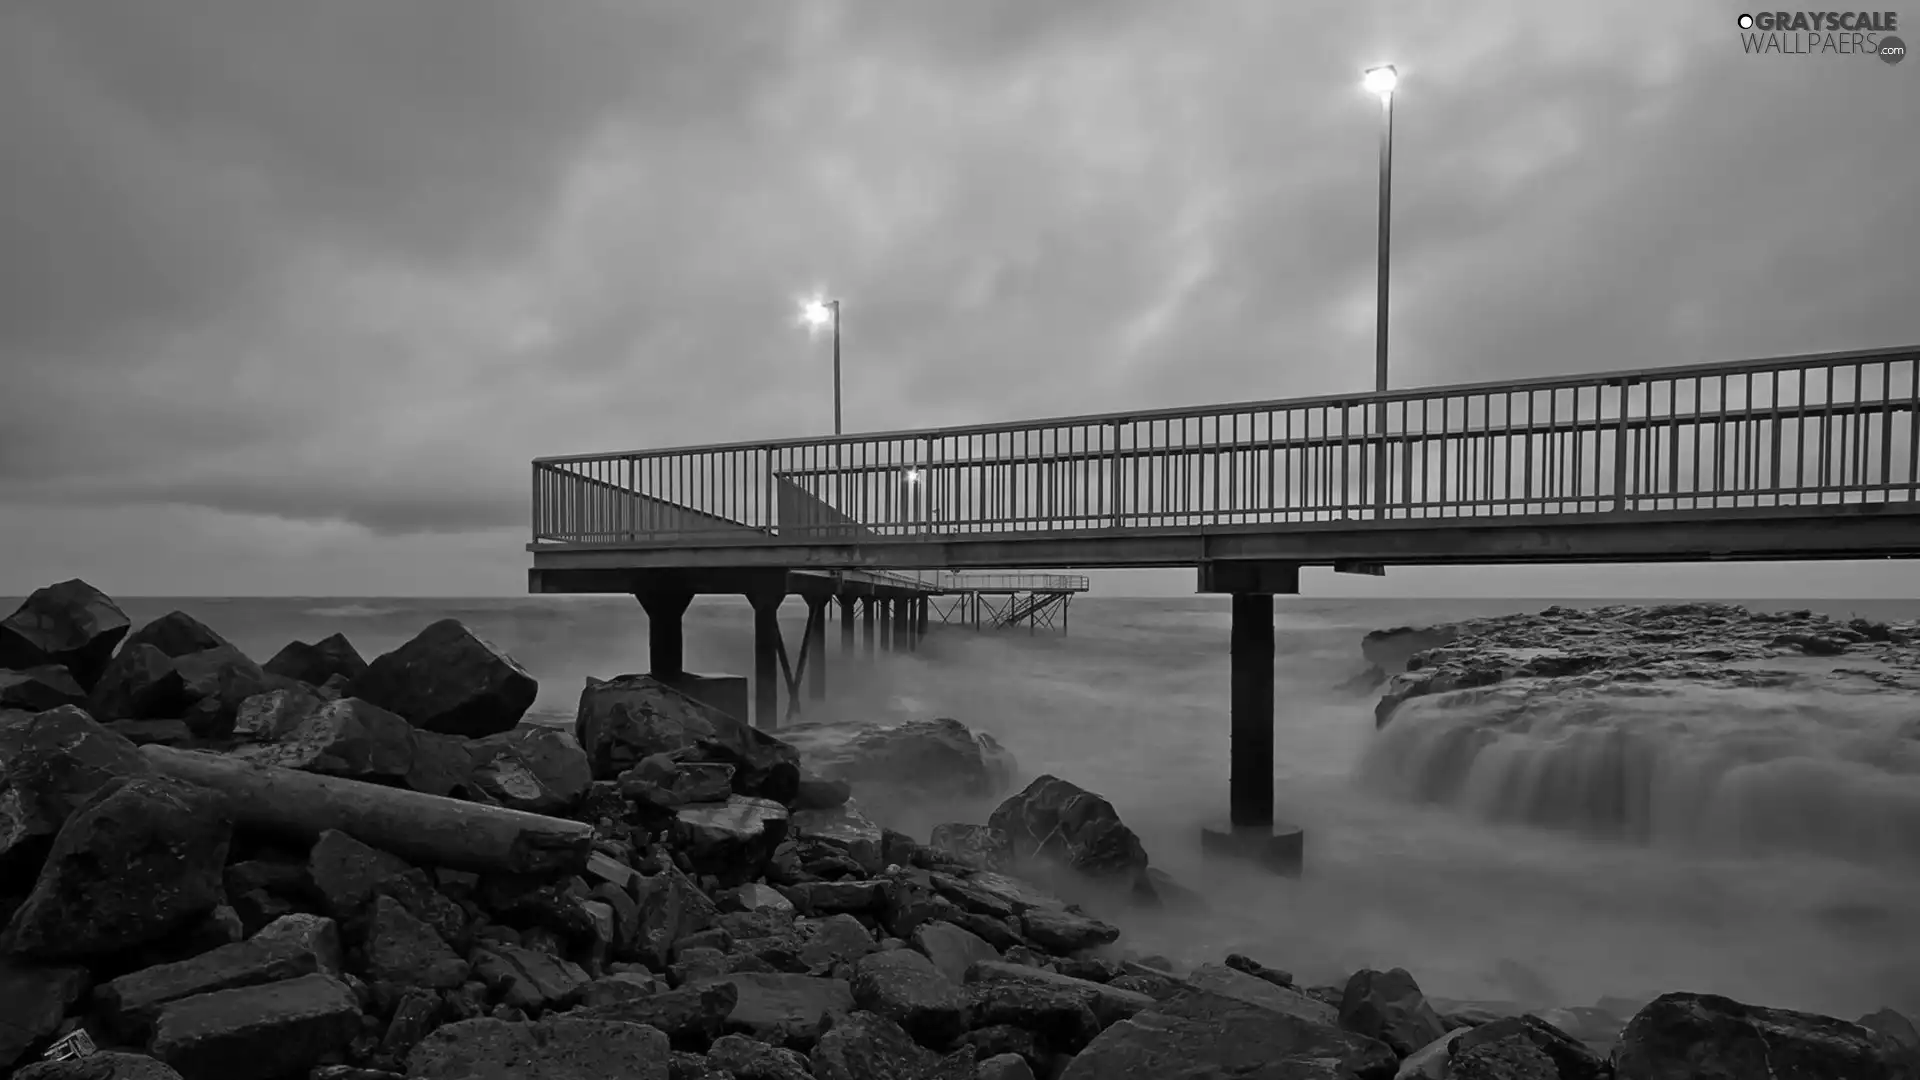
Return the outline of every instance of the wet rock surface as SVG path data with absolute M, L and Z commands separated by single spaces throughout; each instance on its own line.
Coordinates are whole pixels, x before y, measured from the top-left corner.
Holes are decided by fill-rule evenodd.
M 1426 999 L 1409 971 L 1362 969 L 1338 986 L 1297 986 L 1289 973 L 1243 954 L 1188 969 L 1128 952 L 1124 929 L 1142 892 L 1175 894 L 1108 799 L 1053 776 L 1006 797 L 987 823 L 944 823 L 923 843 L 889 828 L 881 772 L 894 768 L 975 794 L 1009 789 L 998 748 L 951 720 L 892 726 L 879 734 L 796 729 L 791 743 L 637 675 L 590 683 L 571 731 L 521 721 L 533 687 L 518 664 L 449 619 L 368 665 L 340 635 L 292 645 L 258 666 L 212 628 L 176 611 L 130 634 L 111 602 L 71 583 L 37 598 L 0 636 L 0 864 L 7 869 L 0 948 L 0 1072 L 40 1080 L 599 1080 L 998 1080 L 1192 1077 L 1654 1080 L 1683 1077 L 1913 1078 L 1920 1040 L 1908 1018 L 1884 1009 L 1854 1023 L 1696 994 L 1668 994 L 1643 1008 L 1496 1010 Z M 1912 646 L 1907 627 L 1825 626 L 1796 616 L 1749 635 L 1757 650 L 1841 659 Z M 1474 635 L 1410 632 L 1369 641 L 1374 662 L 1477 646 Z M 90 1034 L 98 1051 L 66 1062 L 37 1059 L 72 1031 Z M 1710 616 L 1696 612 L 1640 621 L 1658 636 Z M 261 788 L 315 792 L 302 800 L 260 798 Z

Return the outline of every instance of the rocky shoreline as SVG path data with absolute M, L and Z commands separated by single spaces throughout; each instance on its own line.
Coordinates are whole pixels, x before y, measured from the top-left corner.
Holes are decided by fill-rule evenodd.
M 589 682 L 571 730 L 525 721 L 538 687 L 530 673 L 453 619 L 368 662 L 341 636 L 291 645 L 262 665 L 183 612 L 134 629 L 109 597 L 73 580 L 39 590 L 0 627 L 0 1076 L 42 1080 L 599 1080 L 1145 1080 L 1149 1078 L 1643 1080 L 1704 1076 L 1920 1080 L 1920 1035 L 1889 1011 L 1851 1022 L 1678 991 L 1609 1022 L 1570 1009 L 1518 1015 L 1434 1006 L 1404 969 L 1356 971 L 1340 986 L 1298 986 L 1287 972 L 1243 955 L 1189 969 L 1126 950 L 1119 925 L 1136 905 L 1205 904 L 1158 870 L 1108 800 L 1051 775 L 1011 792 L 1016 769 L 1001 747 L 947 719 L 876 729 L 807 724 L 772 736 L 641 675 Z M 1522 648 L 1517 625 L 1370 635 L 1367 650 L 1396 702 L 1521 679 L 1592 677 L 1605 663 L 1553 675 L 1482 647 Z M 940 787 L 1001 800 L 984 823 L 942 823 L 923 842 L 873 820 L 859 793 Z M 1911 648 L 1912 628 L 1848 629 L 1845 644 Z M 1802 618 L 1774 627 L 1825 648 L 1841 634 Z

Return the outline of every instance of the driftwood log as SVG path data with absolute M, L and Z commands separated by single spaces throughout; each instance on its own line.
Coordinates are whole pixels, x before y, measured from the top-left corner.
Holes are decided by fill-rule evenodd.
M 338 830 L 417 864 L 480 872 L 524 874 L 577 873 L 584 869 L 591 850 L 592 827 L 584 823 L 407 790 L 246 761 L 210 753 L 147 744 L 140 752 L 164 775 L 219 791 L 229 797 L 236 826 L 310 843 L 326 830 Z

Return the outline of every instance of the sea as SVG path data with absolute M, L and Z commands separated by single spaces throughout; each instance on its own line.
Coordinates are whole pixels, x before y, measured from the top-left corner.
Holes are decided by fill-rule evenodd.
M 1227 598 L 1134 599 L 1091 596 L 1073 602 L 1067 631 L 978 631 L 938 619 L 918 652 L 841 655 L 834 627 L 827 652 L 829 699 L 805 718 L 884 721 L 949 715 L 1003 743 L 1028 777 L 1050 772 L 1105 796 L 1142 839 L 1153 863 L 1208 899 L 1204 913 L 1109 912 L 1132 948 L 1196 964 L 1241 951 L 1311 983 L 1337 983 L 1357 967 L 1408 968 L 1431 996 L 1573 1007 L 1685 989 L 1850 1018 L 1887 1005 L 1920 1016 L 1920 700 L 1883 694 L 1675 702 L 1671 721 L 1649 726 L 1661 759 L 1693 764 L 1668 772 L 1664 802 L 1638 809 L 1661 826 L 1633 840 L 1567 825 L 1566 793 L 1546 801 L 1425 798 L 1419 732 L 1411 725 L 1375 730 L 1373 696 L 1340 689 L 1365 666 L 1358 647 L 1367 630 L 1567 606 L 1596 606 L 1605 600 L 1419 600 L 1280 598 L 1276 601 L 1276 795 L 1278 816 L 1306 829 L 1306 872 L 1295 880 L 1200 856 L 1198 829 L 1225 815 L 1229 761 Z M 369 660 L 441 617 L 457 617 L 520 661 L 540 682 L 535 714 L 556 723 L 571 718 L 584 680 L 646 669 L 647 618 L 630 597 L 473 599 L 140 597 L 119 601 L 136 624 L 178 608 L 200 619 L 262 661 L 288 642 L 343 632 Z M 698 672 L 751 672 L 751 609 L 735 598 L 700 598 L 686 616 L 687 667 Z M 1543 733 L 1538 742 L 1486 757 L 1479 792 L 1541 784 L 1543 759 L 1586 752 L 1563 734 Z M 1920 618 L 1920 601 L 1756 600 L 1751 609 L 1800 609 L 1883 620 Z M 893 824 L 923 839 L 938 821 L 984 821 L 993 804 L 928 803 L 893 809 Z M 783 612 L 789 643 L 798 643 L 805 610 L 796 598 Z

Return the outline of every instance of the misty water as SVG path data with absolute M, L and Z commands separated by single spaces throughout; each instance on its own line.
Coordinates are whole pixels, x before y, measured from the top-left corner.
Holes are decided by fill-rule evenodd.
M 1450 716 L 1413 708 L 1376 733 L 1371 702 L 1334 689 L 1361 668 L 1357 639 L 1369 628 L 1547 607 L 1552 601 L 1277 600 L 1277 813 L 1307 829 L 1307 874 L 1297 881 L 1198 856 L 1197 828 L 1226 810 L 1228 614 L 1222 598 L 1092 599 L 1074 604 L 1070 636 L 936 629 L 918 653 L 846 660 L 830 632 L 828 716 L 885 720 L 949 714 L 1005 743 L 1027 777 L 1048 771 L 1108 796 L 1159 866 L 1211 899 L 1207 915 L 1178 917 L 1109 910 L 1131 948 L 1199 963 L 1241 950 L 1311 982 L 1338 982 L 1359 966 L 1406 966 L 1432 995 L 1574 1006 L 1686 988 L 1851 1018 L 1884 1005 L 1920 1012 L 1920 762 L 1914 741 L 1920 702 L 1883 695 L 1704 694 L 1633 714 L 1542 723 L 1461 764 Z M 345 631 L 368 657 L 392 647 L 434 618 L 454 614 L 517 656 L 543 683 L 537 711 L 570 716 L 583 678 L 644 669 L 646 619 L 630 598 L 525 600 L 125 600 L 136 621 L 182 606 L 261 659 L 289 640 Z M 750 616 L 743 602 L 702 598 L 687 616 L 689 669 L 749 672 Z M 922 839 L 939 820 L 984 820 L 992 804 L 915 806 L 888 822 Z M 1911 619 L 1920 603 L 1754 603 Z M 804 607 L 790 601 L 788 641 L 797 644 Z M 1625 769 L 1628 794 L 1593 777 Z

